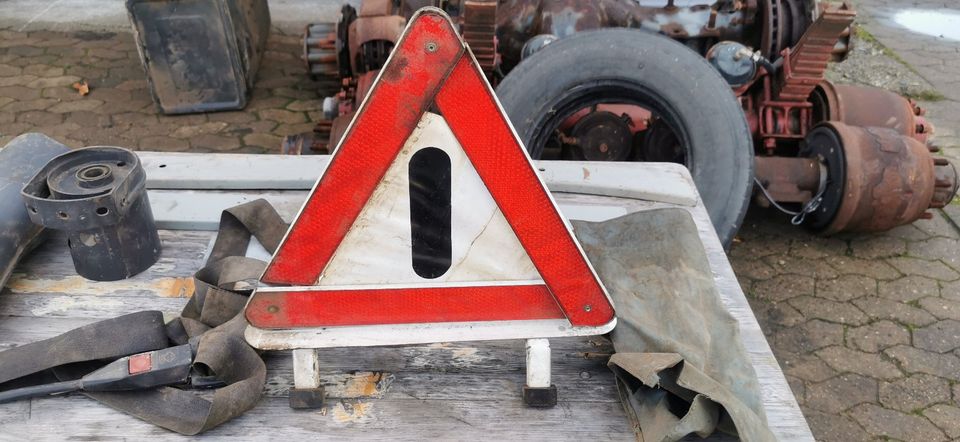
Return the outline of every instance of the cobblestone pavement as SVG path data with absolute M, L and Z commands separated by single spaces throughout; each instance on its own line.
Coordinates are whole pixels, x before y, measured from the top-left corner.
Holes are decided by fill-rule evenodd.
M 872 439 L 921 441 L 960 440 L 960 265 L 960 207 L 955 203 L 929 221 L 920 221 L 880 235 L 846 235 L 830 238 L 813 237 L 802 230 L 789 228 L 785 216 L 753 209 L 731 253 L 731 260 L 759 320 L 816 437 L 820 440 L 851 441 Z M 945 97 L 942 101 L 922 102 L 937 130 L 936 142 L 947 156 L 960 159 L 960 42 L 906 32 L 892 21 L 892 14 L 905 8 L 900 0 L 858 0 L 859 23 Z M 938 10 L 960 6 L 951 1 L 911 0 L 908 7 Z
M 318 116 L 321 103 L 299 57 L 301 49 L 299 36 L 275 33 L 271 35 L 251 101 L 243 111 L 177 116 L 160 116 L 152 102 L 132 34 L 82 31 L 65 33 L 43 31 L 23 32 L 0 30 L 0 146 L 23 132 L 42 132 L 72 147 L 92 145 L 114 145 L 142 150 L 257 153 L 278 152 L 281 138 L 285 135 L 309 131 Z M 82 97 L 70 85 L 82 79 L 90 85 L 90 94 Z
M 842 441 L 888 439 L 933 441 L 960 438 L 960 229 L 960 206 L 954 205 L 930 219 L 880 235 L 851 235 L 820 239 L 792 226 L 779 214 L 753 210 L 731 252 L 731 261 L 817 439 Z M 309 130 L 321 104 L 299 61 L 299 36 L 272 34 L 251 104 L 244 111 L 170 117 L 159 115 L 152 104 L 131 34 L 84 31 L 65 33 L 0 31 L 0 144 L 27 130 L 46 133 L 71 146 L 116 145 L 146 150 L 209 152 L 277 152 L 281 136 Z M 926 103 L 946 154 L 960 159 L 960 96 L 958 43 L 904 32 L 889 20 L 892 5 L 903 3 L 895 0 L 859 0 L 867 30 L 914 67 L 916 73 L 946 97 L 943 101 Z M 69 86 L 82 78 L 91 84 L 91 94 L 81 97 Z M 913 0 L 911 5 L 945 8 L 943 1 Z

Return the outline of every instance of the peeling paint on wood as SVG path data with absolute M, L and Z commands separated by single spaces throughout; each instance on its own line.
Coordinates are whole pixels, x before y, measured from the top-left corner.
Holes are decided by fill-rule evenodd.
M 13 293 L 63 293 L 75 295 L 90 295 L 94 296 L 123 291 L 140 291 L 153 293 L 161 297 L 176 298 L 184 298 L 191 297 L 195 290 L 193 277 L 163 277 L 150 280 L 129 280 L 106 282 L 101 282 L 89 280 L 77 275 L 69 276 L 59 279 L 44 279 L 32 278 L 23 273 L 16 273 L 11 278 L 7 286 Z

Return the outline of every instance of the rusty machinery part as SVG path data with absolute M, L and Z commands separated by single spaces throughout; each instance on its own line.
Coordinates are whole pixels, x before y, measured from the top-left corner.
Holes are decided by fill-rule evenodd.
M 484 72 L 488 77 L 492 75 L 498 63 L 496 39 L 497 0 L 464 0 L 462 6 L 462 18 L 461 33 Z
M 878 88 L 854 85 L 838 85 L 825 80 L 817 86 L 810 98 L 814 107 L 813 115 L 814 123 L 826 121 L 839 121 L 849 125 L 865 127 L 887 127 L 925 143 L 934 132 L 934 127 L 923 118 L 924 111 L 914 102 L 894 93 Z
M 397 8 L 393 0 L 363 0 L 357 18 L 349 25 L 348 34 L 345 44 L 351 56 L 352 72 L 354 76 L 380 69 L 406 26 L 407 18 L 397 14 Z
M 825 80 L 824 75 L 828 66 L 828 62 L 832 59 L 834 47 L 841 35 L 850 28 L 856 16 L 855 12 L 844 5 L 839 8 L 834 8 L 824 11 L 816 21 L 808 27 L 796 43 L 783 51 L 785 60 L 782 67 L 780 84 L 776 94 L 776 99 L 780 101 L 787 101 L 806 102 L 816 85 Z
M 558 40 L 557 36 L 550 34 L 540 34 L 528 40 L 521 49 L 521 60 L 526 59 L 547 45 Z
M 633 150 L 633 135 L 630 127 L 632 123 L 628 115 L 618 115 L 605 111 L 594 111 L 579 119 L 570 132 L 570 137 L 561 135 L 564 144 L 565 158 L 576 160 L 601 161 L 622 161 L 627 160 Z
M 759 205 L 766 207 L 773 206 L 782 212 L 792 216 L 791 223 L 795 225 L 803 225 L 807 216 L 820 210 L 826 192 L 829 188 L 829 173 L 825 163 L 816 158 L 804 158 L 763 156 L 756 158 L 756 175 L 754 179 L 755 186 L 760 192 L 756 199 Z M 788 209 L 783 204 L 795 203 L 799 206 L 797 210 Z
M 874 232 L 887 230 L 926 217 L 926 209 L 943 207 L 957 187 L 957 176 L 953 165 L 941 158 L 934 159 L 924 144 L 893 129 L 876 127 L 857 127 L 838 122 L 829 122 L 820 125 L 808 134 L 801 156 L 816 158 L 825 164 L 828 175 L 827 187 L 819 208 L 808 216 L 806 226 L 823 234 L 831 234 L 843 231 Z
M 734 89 L 752 82 L 757 74 L 759 54 L 755 55 L 753 51 L 742 43 L 730 41 L 722 41 L 710 48 L 706 55 L 708 61 Z
M 655 34 L 633 29 L 603 29 L 590 32 L 578 33 L 549 44 L 513 69 L 498 86 L 497 93 L 518 134 L 533 158 L 548 159 L 556 156 L 549 148 L 557 137 L 557 131 L 570 117 L 583 111 L 608 104 L 619 104 L 646 109 L 653 114 L 653 124 L 664 124 L 663 130 L 675 136 L 683 150 L 683 163 L 689 168 L 722 241 L 729 246 L 746 210 L 753 185 L 753 147 L 743 111 L 727 85 L 705 59 L 674 40 Z M 627 143 L 619 130 L 597 131 L 618 143 Z M 621 111 L 602 117 L 608 123 Z M 647 124 L 634 118 L 632 122 L 639 125 Z M 608 145 L 608 152 L 621 152 Z M 642 60 L 636 60 L 636 54 L 645 54 Z M 637 158 L 634 152 L 626 158 Z
M 330 143 L 331 129 L 334 121 L 325 119 L 319 121 L 311 132 L 289 135 L 282 140 L 281 147 L 281 154 L 288 155 L 299 155 L 328 154 L 332 152 L 333 148 Z
M 763 147 L 767 154 L 786 154 L 784 148 L 792 149 L 792 154 L 813 125 L 813 106 L 809 99 L 817 84 L 825 81 L 825 75 L 834 45 L 838 37 L 853 21 L 856 13 L 846 8 L 835 8 L 824 11 L 804 32 L 795 46 L 782 50 L 782 57 L 775 61 L 776 73 L 762 77 L 759 87 L 740 92 L 744 107 L 750 119 L 758 145 Z
M 711 0 L 693 0 L 682 2 L 660 2 L 652 7 L 650 2 L 638 2 L 634 0 L 506 0 L 500 2 L 497 14 L 497 32 L 499 52 L 505 69 L 509 70 L 520 62 L 523 47 L 529 39 L 541 34 L 554 35 L 561 39 L 582 31 L 610 28 L 637 28 L 660 33 L 682 42 L 703 55 L 710 46 L 720 40 L 752 41 L 754 34 L 759 35 L 757 20 L 757 1 Z
M 337 49 L 338 43 L 336 24 L 332 23 L 307 24 L 303 42 L 303 58 L 306 64 L 308 74 L 313 81 L 317 82 L 318 93 L 323 96 L 335 93 L 339 90 L 341 73 L 338 62 L 339 56 Z
M 349 30 L 351 25 L 357 18 L 357 10 L 352 6 L 348 4 L 342 6 L 340 19 L 337 24 L 336 34 L 337 40 L 336 46 L 338 67 L 340 76 L 344 78 L 353 76 L 351 61 L 349 42 Z
M 160 257 L 161 245 L 146 191 L 146 174 L 137 156 L 131 151 L 116 147 L 92 147 L 72 151 L 54 158 L 27 183 L 22 192 L 30 218 L 35 223 L 51 229 L 65 231 L 75 268 L 82 277 L 98 281 L 111 281 L 124 279 L 137 274 L 153 265 Z
M 760 0 L 759 6 L 762 23 L 759 49 L 764 56 L 772 61 L 779 58 L 782 51 L 797 44 L 811 22 L 811 16 L 808 12 L 808 3 L 814 0 Z

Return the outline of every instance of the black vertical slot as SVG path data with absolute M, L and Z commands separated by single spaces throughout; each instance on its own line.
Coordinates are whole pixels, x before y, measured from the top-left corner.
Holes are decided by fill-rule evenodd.
M 412 266 L 416 274 L 424 278 L 432 279 L 442 276 L 450 267 L 452 260 L 451 231 L 451 164 L 449 156 L 441 149 L 430 147 L 416 152 L 411 158 L 409 164 L 409 183 L 412 253 Z

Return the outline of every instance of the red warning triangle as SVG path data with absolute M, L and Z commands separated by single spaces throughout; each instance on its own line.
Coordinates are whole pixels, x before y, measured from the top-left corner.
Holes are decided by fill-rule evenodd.
M 573 327 L 598 327 L 614 321 L 614 311 L 607 295 L 542 182 L 479 67 L 447 16 L 439 9 L 427 8 L 414 15 L 329 163 L 261 278 L 261 285 L 248 304 L 245 314 L 252 326 L 266 329 L 386 324 L 470 322 L 567 318 Z M 366 205 L 431 105 L 435 105 L 544 282 L 538 283 L 492 284 L 421 284 L 344 287 L 321 286 L 317 283 Z

